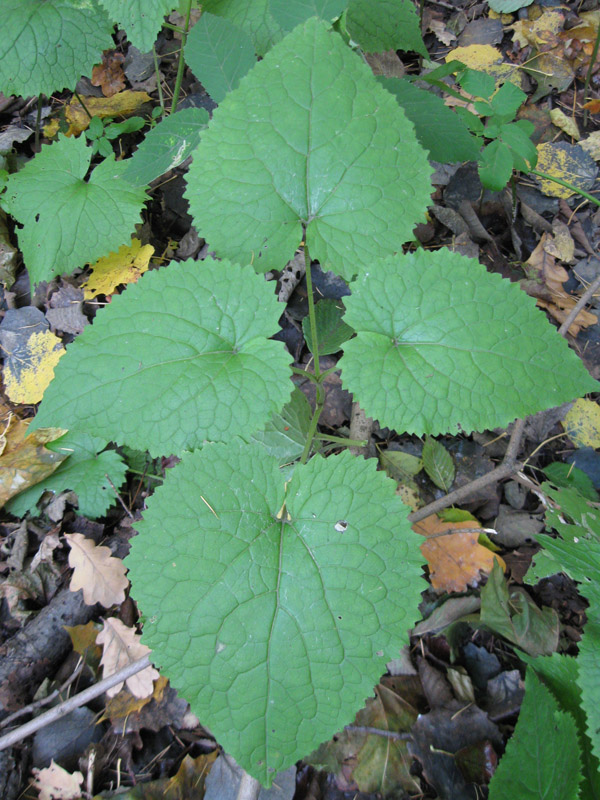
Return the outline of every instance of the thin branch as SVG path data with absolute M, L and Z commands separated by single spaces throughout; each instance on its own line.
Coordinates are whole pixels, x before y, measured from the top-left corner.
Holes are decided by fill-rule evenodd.
M 585 291 L 559 328 L 558 331 L 562 336 L 565 336 L 570 326 L 584 307 L 600 287 L 600 274 L 596 278 Z
M 348 725 L 344 727 L 346 731 L 370 734 L 381 736 L 393 740 L 412 740 L 412 734 L 408 733 L 390 731 L 373 727 L 367 726 Z

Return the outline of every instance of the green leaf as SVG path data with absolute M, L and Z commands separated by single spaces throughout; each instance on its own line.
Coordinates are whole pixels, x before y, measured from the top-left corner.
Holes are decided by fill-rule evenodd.
M 481 609 L 480 616 L 481 624 L 515 644 L 525 652 L 534 656 L 547 655 L 558 649 L 559 621 L 555 611 L 547 607 L 540 609 L 524 590 L 520 587 L 509 589 L 501 568 L 496 560 L 487 582 L 481 591 Z
M 421 35 L 419 18 L 411 0 L 349 0 L 346 21 L 348 32 L 352 38 L 365 52 L 380 52 L 392 49 L 397 49 L 417 52 L 424 56 L 428 55 Z
M 252 262 L 257 271 L 282 268 L 300 244 L 305 226 L 308 249 L 324 270 L 333 269 L 349 279 L 376 256 L 396 251 L 411 237 L 414 224 L 421 219 L 431 191 L 426 155 L 415 139 L 413 129 L 394 99 L 380 87 L 368 68 L 325 23 L 312 19 L 293 31 L 250 71 L 239 88 L 230 93 L 219 106 L 196 152 L 188 176 L 187 198 L 199 232 L 220 255 L 242 263 Z
M 348 340 L 354 333 L 353 329 L 343 321 L 344 309 L 340 301 L 322 299 L 315 305 L 315 313 L 319 356 L 337 353 L 341 348 L 342 344 Z M 313 344 L 309 316 L 303 319 L 302 325 L 303 333 L 309 350 L 313 353 Z
M 464 91 L 473 96 L 478 97 L 486 98 L 490 97 L 495 90 L 495 79 L 490 75 L 481 71 L 468 68 L 458 76 L 458 82 Z
M 74 88 L 82 74 L 90 74 L 94 63 L 101 61 L 102 51 L 113 47 L 112 25 L 96 0 L 5 0 L 2 4 L 2 56 L 0 60 L 0 92 L 8 96 L 12 94 L 25 96 L 43 94 L 50 95 L 56 91 Z
M 478 169 L 480 178 L 483 185 L 487 188 L 493 191 L 501 191 L 509 181 L 512 174 L 513 166 L 513 159 L 511 151 L 509 147 L 498 140 L 494 140 L 482 150 Z
M 252 40 L 247 32 L 235 26 L 230 20 L 204 12 L 190 32 L 185 49 L 186 62 L 196 77 L 215 101 L 220 104 L 228 92 L 236 88 L 241 78 L 249 71 L 256 61 Z
M 238 27 L 243 29 L 251 36 L 257 55 L 262 57 L 269 50 L 283 37 L 283 31 L 271 13 L 269 6 L 269 0 L 205 0 L 202 4 L 203 11 L 212 13 L 227 18 Z
M 510 81 L 506 81 L 490 98 L 490 106 L 495 114 L 501 116 L 506 116 L 508 120 L 513 119 L 517 111 L 520 107 L 527 99 L 527 94 Z
M 524 120 L 516 123 L 502 125 L 500 129 L 499 136 L 502 142 L 510 148 L 512 154 L 513 164 L 516 169 L 525 172 L 536 167 L 538 154 L 536 147 L 522 127 L 522 123 L 528 123 Z
M 277 459 L 280 466 L 287 465 L 297 460 L 302 454 L 309 430 L 312 412 L 309 402 L 301 389 L 295 388 L 288 402 L 281 411 L 273 416 L 266 425 L 264 431 L 258 431 L 252 434 L 251 440 L 262 444 L 266 449 L 269 455 Z
M 593 502 L 598 502 L 598 495 L 589 476 L 582 470 L 572 465 L 561 462 L 553 462 L 544 468 L 544 473 L 549 481 L 560 488 L 569 488 L 577 490 L 584 498 Z
M 409 482 L 423 467 L 422 459 L 407 452 L 387 449 L 379 451 L 380 462 L 382 467 L 391 478 L 398 482 Z
M 427 435 L 422 454 L 423 466 L 428 476 L 435 485 L 446 493 L 449 492 L 455 477 L 455 466 L 452 458 L 441 442 L 440 442 Z
M 148 273 L 111 302 L 69 348 L 47 391 L 35 421 L 36 427 L 48 426 L 48 419 L 60 419 L 74 429 L 84 430 L 159 455 L 200 447 L 205 440 L 224 440 L 239 434 L 250 434 L 265 425 L 271 415 L 280 410 L 290 396 L 289 365 L 291 359 L 280 342 L 266 340 L 276 329 L 281 309 L 267 284 L 246 267 L 216 261 L 199 264 L 190 260 Z
M 208 111 L 201 108 L 187 108 L 170 115 L 162 120 L 148 133 L 131 158 L 124 161 L 125 167 L 122 177 L 134 186 L 145 186 L 156 178 L 179 165 L 194 152 L 200 140 L 201 133 L 207 126 L 209 119 Z
M 534 0 L 488 0 L 489 7 L 495 12 L 504 14 L 511 13 L 520 9 L 529 6 Z
M 41 151 L 17 173 L 10 176 L 4 198 L 7 210 L 24 227 L 18 232 L 19 245 L 33 285 L 54 275 L 67 273 L 117 249 L 130 238 L 147 195 L 142 189 L 135 189 L 122 178 L 123 162 L 116 163 L 112 155 L 93 170 L 88 181 L 84 181 L 90 165 L 92 150 L 87 147 L 84 137 L 70 138 L 60 136 L 56 143 L 43 146 Z
M 143 53 L 151 51 L 162 25 L 165 15 L 178 6 L 178 0 L 100 0 L 113 22 L 125 30 L 129 42 Z
M 110 481 L 118 491 L 124 480 L 127 468 L 118 453 L 112 450 L 104 450 L 107 442 L 85 433 L 69 433 L 47 445 L 47 449 L 60 453 L 66 453 L 70 456 L 49 476 L 39 483 L 20 493 L 6 505 L 8 511 L 18 517 L 34 509 L 39 499 L 46 490 L 59 493 L 65 490 L 71 490 L 77 494 L 79 513 L 93 519 L 102 516 L 116 500 L 115 492 Z
M 379 76 L 377 79 L 387 91 L 394 95 L 408 118 L 414 125 L 417 138 L 422 146 L 429 151 L 431 159 L 445 163 L 470 160 L 476 160 L 479 154 L 479 144 L 470 134 L 468 128 L 461 118 L 445 105 L 443 99 L 428 91 L 417 88 L 409 80 Z
M 153 650 L 153 658 L 226 750 L 234 754 L 240 766 L 268 787 L 274 776 L 352 720 L 355 713 L 378 680 L 386 662 L 407 639 L 406 631 L 418 614 L 417 605 L 422 587 L 419 552 L 406 517 L 406 508 L 395 495 L 395 484 L 376 470 L 374 463 L 356 459 L 347 452 L 325 459 L 317 455 L 307 465 L 298 465 L 287 488 L 276 459 L 269 456 L 260 445 L 206 445 L 201 451 L 185 455 L 150 499 L 127 563 L 135 597 L 145 618 L 143 641 Z
M 327 21 L 333 20 L 343 12 L 347 5 L 347 0 L 268 0 L 271 13 L 283 30 L 290 31 L 299 24 L 304 22 L 311 17 L 316 16 Z
M 575 722 L 570 714 L 560 710 L 556 701 L 549 690 L 543 685 L 532 668 L 528 668 L 525 683 L 525 697 L 521 708 L 517 725 L 498 767 L 491 780 L 488 800 L 575 800 L 578 796 L 578 787 L 581 779 L 579 747 L 577 743 Z
M 487 271 L 477 261 L 444 250 L 431 253 L 421 250 L 413 254 L 399 255 L 371 264 L 371 270 L 353 284 L 351 297 L 345 298 L 346 320 L 359 334 L 344 345 L 344 354 L 339 364 L 345 386 L 352 392 L 367 414 L 391 429 L 422 435 L 505 427 L 514 419 L 565 402 L 589 391 L 597 391 L 598 384 L 590 377 L 581 362 L 519 287 Z

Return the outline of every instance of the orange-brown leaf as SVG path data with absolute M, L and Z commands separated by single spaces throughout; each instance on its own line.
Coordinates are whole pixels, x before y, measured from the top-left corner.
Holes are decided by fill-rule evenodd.
M 60 464 L 67 458 L 68 454 L 56 453 L 46 449 L 44 445 L 55 440 L 66 433 L 66 429 L 52 428 L 40 428 L 19 442 L 11 439 L 10 446 L 6 446 L 0 458 L 0 509 L 13 496 L 43 480 L 55 471 Z M 24 429 L 19 425 L 19 435 L 23 435 Z

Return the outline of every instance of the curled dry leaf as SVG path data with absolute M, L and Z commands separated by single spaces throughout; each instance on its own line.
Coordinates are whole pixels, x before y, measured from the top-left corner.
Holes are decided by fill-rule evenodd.
M 83 782 L 83 776 L 81 772 L 70 773 L 57 764 L 52 760 L 49 767 L 42 769 L 33 769 L 34 779 L 32 786 L 39 791 L 39 800 L 76 800 L 81 797 L 81 789 L 80 787 Z
M 126 569 L 121 559 L 112 556 L 109 548 L 104 546 L 98 546 L 90 539 L 79 533 L 64 534 L 70 547 L 69 564 L 74 570 L 70 585 L 70 590 L 75 592 L 82 588 L 85 604 L 92 605 L 99 603 L 107 608 L 125 600 L 125 592 L 129 582 L 126 576 Z
M 97 644 L 103 645 L 103 653 L 101 661 L 104 679 L 130 664 L 142 658 L 150 653 L 150 649 L 141 643 L 140 637 L 133 628 L 129 628 L 116 618 L 109 618 L 104 621 L 104 627 L 96 639 Z M 128 678 L 125 682 L 130 692 L 138 699 L 153 695 L 153 682 L 159 678 L 159 672 L 151 666 Z M 113 697 L 123 688 L 123 681 L 107 691 L 108 697 Z
M 66 429 L 52 428 L 40 428 L 25 438 L 26 427 L 20 424 L 15 425 L 13 437 L 13 422 L 5 431 L 6 441 L 0 460 L 0 509 L 13 496 L 44 479 L 55 471 L 68 455 L 50 451 L 43 446 L 67 433 Z

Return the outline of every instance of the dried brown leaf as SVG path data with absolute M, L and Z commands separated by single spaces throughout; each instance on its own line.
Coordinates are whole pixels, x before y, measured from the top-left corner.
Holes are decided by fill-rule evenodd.
M 74 570 L 69 589 L 74 592 L 83 590 L 85 604 L 92 605 L 99 603 L 107 608 L 113 605 L 122 603 L 125 599 L 125 591 L 129 583 L 126 577 L 126 568 L 121 560 L 112 556 L 109 548 L 104 546 L 98 546 L 90 539 L 79 533 L 64 534 L 71 549 L 69 555 L 69 564 Z
M 39 800 L 76 800 L 81 797 L 81 789 L 80 787 L 83 782 L 83 776 L 81 772 L 76 772 L 72 774 L 68 772 L 52 760 L 49 767 L 42 769 L 33 769 L 34 779 L 32 786 L 39 791 Z
M 116 618 L 109 618 L 104 621 L 103 629 L 96 639 L 97 644 L 103 645 L 103 654 L 101 662 L 103 669 L 103 678 L 108 677 L 123 668 L 149 654 L 151 649 L 141 643 L 140 637 L 133 628 L 129 628 Z M 153 682 L 159 678 L 159 674 L 157 670 L 150 666 L 125 681 L 130 692 L 137 698 L 142 698 L 153 695 Z M 124 685 L 122 681 L 107 691 L 108 697 L 113 697 L 121 690 Z

